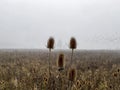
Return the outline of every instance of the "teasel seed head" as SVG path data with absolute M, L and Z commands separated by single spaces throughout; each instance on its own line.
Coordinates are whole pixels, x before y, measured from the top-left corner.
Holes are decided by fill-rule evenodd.
M 120 72 L 120 71 L 119 67 L 117 71 Z
M 58 67 L 64 67 L 64 54 L 60 53 L 62 54 L 59 54 L 58 61 Z
M 112 89 L 112 85 L 110 85 L 109 88 Z
M 53 37 L 50 37 L 48 40 L 47 44 L 47 48 L 52 49 L 54 48 L 54 42 L 55 42 Z
M 75 81 L 77 73 L 75 68 L 71 68 L 68 73 L 68 77 L 70 81 Z
M 75 38 L 73 36 L 70 40 L 70 49 L 76 49 L 77 47 L 77 43 Z
M 79 87 L 80 82 L 78 79 L 76 82 L 77 87 L 78 85 Z
M 114 78 L 115 77 L 119 76 L 118 75 L 117 72 L 113 73 Z
M 80 80 L 77 80 L 76 83 L 77 88 L 80 88 L 81 87 L 81 83 Z

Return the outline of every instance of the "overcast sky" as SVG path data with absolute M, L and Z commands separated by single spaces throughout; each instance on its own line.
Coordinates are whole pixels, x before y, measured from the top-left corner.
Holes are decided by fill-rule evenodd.
M 55 38 L 56 42 L 55 48 L 65 48 L 67 49 L 69 44 L 69 40 L 71 36 L 75 37 L 78 43 L 78 49 L 120 49 L 120 0 L 0 0 L 0 48 L 44 48 L 46 47 L 46 43 L 49 36 L 53 36 Z

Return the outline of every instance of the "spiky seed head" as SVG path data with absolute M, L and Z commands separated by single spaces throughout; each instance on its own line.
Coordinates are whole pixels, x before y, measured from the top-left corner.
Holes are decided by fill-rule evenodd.
M 112 89 L 112 85 L 110 85 L 109 88 Z
M 71 68 L 68 73 L 68 77 L 70 81 L 75 81 L 77 73 L 75 68 Z
M 53 37 L 50 37 L 48 40 L 47 44 L 47 48 L 52 49 L 54 48 L 54 42 L 55 42 Z
M 81 83 L 80 80 L 78 80 L 76 81 L 76 85 L 79 89 L 81 87 Z
M 80 82 L 78 79 L 76 82 L 77 87 L 78 85 L 79 87 Z
M 64 54 L 60 53 L 62 54 L 59 54 L 58 59 L 58 66 L 59 68 L 63 68 L 64 66 Z
M 115 72 L 114 74 L 113 72 L 113 76 L 116 77 L 119 75 Z
M 70 49 L 76 49 L 77 47 L 77 43 L 75 38 L 73 36 L 70 40 Z
M 48 78 L 46 77 L 44 77 L 44 83 L 47 83 L 48 82 Z
M 119 72 L 120 72 L 120 69 L 116 70 Z

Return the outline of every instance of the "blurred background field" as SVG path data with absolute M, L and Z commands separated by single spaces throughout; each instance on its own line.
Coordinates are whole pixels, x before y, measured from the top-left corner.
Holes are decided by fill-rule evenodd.
M 0 90 L 70 90 L 69 87 L 69 83 L 68 76 L 67 74 L 69 69 L 68 66 L 69 65 L 71 52 L 66 50 L 58 50 L 52 51 L 51 58 L 51 78 L 49 78 L 48 69 L 48 51 L 46 50 L 0 50 Z M 76 79 L 73 83 L 71 89 L 72 90 L 120 90 L 120 51 L 104 50 L 88 50 L 76 50 L 74 53 L 73 64 L 77 71 L 77 75 Z M 64 53 L 65 57 L 65 69 L 61 72 L 58 71 L 57 62 L 57 58 L 60 52 Z

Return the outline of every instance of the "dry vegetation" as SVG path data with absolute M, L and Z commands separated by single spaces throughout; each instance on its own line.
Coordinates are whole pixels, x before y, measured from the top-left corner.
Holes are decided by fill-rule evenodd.
M 74 51 L 73 66 L 77 69 L 77 73 L 72 70 L 72 74 L 76 76 L 72 76 L 73 79 L 70 80 L 70 77 L 68 76 L 71 51 L 52 51 L 51 56 L 51 76 L 49 76 L 49 66 L 48 62 L 49 58 L 49 54 L 48 51 L 42 50 L 0 50 L 0 90 L 120 90 L 120 51 L 78 51 L 80 50 Z M 64 53 L 65 59 L 64 69 L 63 70 L 59 70 L 62 65 L 63 64 L 58 65 L 57 62 L 58 56 L 60 52 Z

